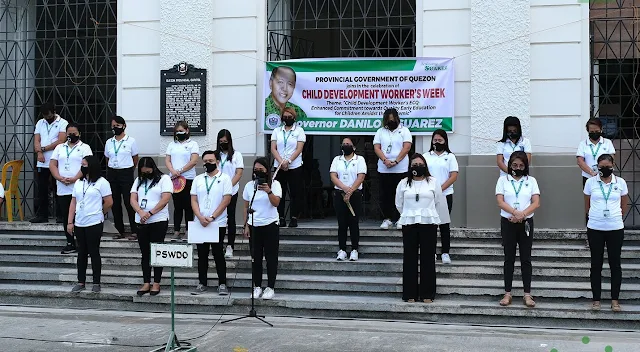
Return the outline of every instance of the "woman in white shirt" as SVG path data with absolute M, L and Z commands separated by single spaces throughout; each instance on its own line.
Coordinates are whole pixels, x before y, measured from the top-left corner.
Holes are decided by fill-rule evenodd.
M 290 193 L 290 201 L 289 208 L 290 220 L 289 227 L 298 227 L 297 218 L 302 208 L 304 174 L 302 167 L 303 162 L 302 157 L 302 153 L 306 139 L 305 131 L 299 125 L 295 124 L 297 116 L 295 109 L 291 107 L 286 107 L 282 110 L 281 117 L 283 125 L 274 129 L 271 138 L 271 152 L 274 158 L 274 168 L 276 168 L 276 180 L 278 180 L 282 188 L 282 200 L 279 204 L 278 208 L 279 218 L 279 227 L 286 227 L 286 221 L 285 217 L 286 213 L 285 200 L 288 186 Z
M 534 225 L 533 218 L 534 212 L 540 205 L 540 191 L 536 179 L 529 175 L 529 166 L 528 157 L 522 150 L 512 153 L 508 162 L 508 174 L 500 177 L 496 185 L 496 194 L 498 206 L 501 210 L 501 232 L 505 258 L 504 263 L 504 274 L 505 294 L 499 305 L 506 306 L 511 305 L 512 299 L 511 293 L 516 252 L 516 247 L 519 248 L 524 294 L 523 301 L 526 306 L 531 308 L 536 305 L 531 295 L 531 281 L 532 273 L 531 254 Z
M 114 136 L 110 138 L 106 141 L 104 154 L 107 162 L 107 179 L 110 183 L 112 189 L 114 202 L 112 211 L 114 219 L 114 225 L 118 232 L 114 239 L 120 239 L 125 238 L 122 205 L 123 201 L 126 209 L 131 230 L 131 236 L 128 237 L 131 241 L 136 239 L 137 230 L 135 218 L 135 213 L 131 205 L 130 198 L 130 193 L 134 180 L 134 170 L 139 158 L 136 140 L 132 137 L 125 134 L 126 122 L 121 116 L 115 116 L 111 118 L 111 125 Z
M 614 158 L 608 154 L 602 154 L 597 160 L 598 175 L 587 180 L 584 187 L 585 201 L 589 210 L 589 218 L 587 226 L 587 233 L 591 254 L 591 269 L 590 276 L 593 299 L 592 310 L 600 310 L 602 272 L 604 248 L 606 244 L 611 275 L 611 309 L 615 312 L 620 312 L 619 296 L 622 278 L 621 259 L 621 252 L 624 236 L 624 224 L 623 217 L 629 209 L 629 203 L 628 188 L 625 180 L 613 174 Z
M 338 232 L 339 250 L 337 256 L 337 260 L 346 260 L 347 256 L 347 231 L 350 230 L 352 250 L 350 254 L 349 260 L 354 261 L 358 261 L 359 235 L 360 237 L 359 222 L 359 218 L 362 207 L 362 185 L 366 175 L 367 170 L 367 166 L 363 157 L 355 154 L 355 148 L 350 138 L 344 138 L 341 145 L 342 155 L 336 156 L 333 160 L 330 167 L 330 176 L 335 188 L 333 202 L 337 217 L 338 223 Z M 347 206 L 351 204 L 351 209 Z M 354 214 L 350 213 L 352 209 Z
M 279 236 L 279 214 L 277 208 L 282 198 L 282 189 L 280 184 L 277 180 L 273 180 L 268 168 L 269 163 L 266 158 L 262 157 L 255 160 L 253 166 L 253 180 L 245 185 L 243 192 L 243 197 L 245 206 L 244 227 L 243 233 L 250 241 L 250 247 L 252 251 L 252 264 L 253 298 L 272 299 L 275 294 L 275 286 L 278 264 Z M 263 255 L 266 260 L 267 272 L 267 287 L 262 291 L 263 261 Z
M 374 147 L 374 151 L 378 158 L 377 170 L 379 174 L 379 202 L 381 211 L 384 219 L 379 228 L 386 229 L 392 228 L 394 222 L 397 222 L 400 216 L 393 204 L 395 197 L 396 187 L 399 183 L 406 175 L 406 171 L 409 167 L 409 161 L 407 157 L 412 145 L 412 137 L 410 131 L 405 127 L 401 125 L 397 109 L 391 108 L 385 111 L 383 115 L 383 127 L 377 130 L 373 141 Z M 398 224 L 395 226 L 399 228 Z
M 443 207 L 446 203 L 446 208 L 442 207 L 438 208 L 441 222 L 439 226 L 442 244 L 441 257 L 443 264 L 451 264 L 450 254 L 449 256 L 451 235 L 450 224 L 450 215 L 452 207 L 454 189 L 453 185 L 457 180 L 459 169 L 458 163 L 456 157 L 451 151 L 449 147 L 447 134 L 444 130 L 439 129 L 433 132 L 431 143 L 431 147 L 426 157 L 429 173 L 434 176 L 440 184 L 443 196 L 447 199 L 442 203 Z
M 504 120 L 503 129 L 503 138 L 496 143 L 497 149 L 497 165 L 500 170 L 500 176 L 507 175 L 508 171 L 507 163 L 512 153 L 516 151 L 523 151 L 527 156 L 529 165 L 531 164 L 532 156 L 532 151 L 531 144 L 528 138 L 522 136 L 522 129 L 520 121 L 516 116 L 509 116 Z
M 217 139 L 216 157 L 219 162 L 221 171 L 231 179 L 232 187 L 232 197 L 227 210 L 228 219 L 227 222 L 227 244 L 225 252 L 225 258 L 229 258 L 233 257 L 233 253 L 236 234 L 236 207 L 237 203 L 240 179 L 242 178 L 244 166 L 243 156 L 240 152 L 234 149 L 232 137 L 230 131 L 226 129 L 221 129 L 218 134 Z
M 96 293 L 100 292 L 101 268 L 100 243 L 103 232 L 104 215 L 108 212 L 113 204 L 110 186 L 107 180 L 100 176 L 100 164 L 96 156 L 91 155 L 83 158 L 81 168 L 82 178 L 74 183 L 67 224 L 67 232 L 75 235 L 78 248 L 77 266 L 78 274 L 78 283 L 72 288 L 72 292 L 79 292 L 85 290 L 88 256 L 91 256 L 92 274 L 93 283 L 92 292 Z
M 436 251 L 437 239 L 437 227 L 440 222 L 437 207 L 442 198 L 442 191 L 439 183 L 429 172 L 425 158 L 420 154 L 415 153 L 410 159 L 410 163 L 408 177 L 400 181 L 396 188 L 395 199 L 395 205 L 400 215 L 398 223 L 402 226 L 403 242 L 403 300 L 412 303 L 419 299 L 426 303 L 432 303 L 435 298 L 436 288 L 436 273 L 434 256 Z M 420 275 L 418 281 L 418 256 L 420 264 Z
M 168 227 L 169 214 L 168 205 L 173 189 L 173 185 L 169 176 L 161 173 L 152 157 L 142 157 L 138 164 L 138 176 L 135 180 L 130 190 L 130 205 L 135 211 L 135 221 L 138 226 L 137 238 L 141 253 L 141 264 L 143 276 L 143 285 L 137 292 L 138 297 L 148 293 L 153 296 L 159 294 L 161 277 L 163 271 L 163 267 L 154 267 L 154 276 L 153 287 L 151 287 L 151 274 L 150 257 L 151 243 L 160 243 L 164 242 Z
M 188 222 L 193 221 L 194 216 L 191 205 L 190 191 L 194 179 L 196 175 L 195 167 L 199 157 L 199 148 L 198 143 L 190 139 L 190 134 L 188 124 L 184 121 L 178 121 L 174 128 L 174 141 L 168 145 L 165 158 L 165 164 L 170 172 L 170 177 L 173 179 L 183 176 L 186 180 L 186 184 L 183 190 L 172 195 L 174 206 L 174 240 L 180 240 L 184 237 L 180 233 L 180 229 L 182 221 L 184 215 L 186 231 L 188 228 Z
M 75 182 L 82 177 L 81 168 L 83 158 L 89 155 L 93 155 L 90 146 L 81 141 L 78 125 L 74 123 L 69 123 L 66 128 L 67 137 L 67 141 L 56 146 L 51 156 L 49 169 L 57 184 L 56 190 L 57 194 L 56 203 L 58 207 L 58 212 L 64 219 L 68 218 L 72 195 Z M 72 233 L 68 232 L 65 224 L 63 227 L 67 241 L 66 245 L 61 251 L 62 254 L 68 254 L 77 252 L 75 241 Z

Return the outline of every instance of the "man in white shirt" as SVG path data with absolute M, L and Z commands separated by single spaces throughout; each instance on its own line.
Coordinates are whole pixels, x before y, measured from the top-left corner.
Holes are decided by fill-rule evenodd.
M 34 203 L 34 208 L 36 212 L 36 216 L 29 221 L 32 223 L 43 223 L 48 222 L 49 210 L 49 189 L 52 179 L 49 167 L 50 159 L 56 146 L 66 141 L 66 128 L 69 123 L 55 112 L 55 106 L 50 101 L 41 105 L 40 112 L 42 117 L 36 124 L 34 132 L 34 151 L 37 155 L 37 175 L 36 179 L 37 189 L 37 197 Z

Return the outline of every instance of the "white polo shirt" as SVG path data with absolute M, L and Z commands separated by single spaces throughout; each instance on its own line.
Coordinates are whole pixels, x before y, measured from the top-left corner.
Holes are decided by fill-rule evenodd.
M 429 172 L 433 176 L 434 176 L 440 185 L 444 184 L 449 178 L 451 172 L 459 172 L 459 167 L 455 154 L 446 152 L 446 151 L 439 155 L 434 150 L 425 155 Z M 446 196 L 454 193 L 453 184 L 446 189 L 441 193 Z
M 509 159 L 512 153 L 516 151 L 522 151 L 526 153 L 532 153 L 532 148 L 529 139 L 525 137 L 521 137 L 515 145 L 509 138 L 504 142 L 497 142 L 496 146 L 497 150 L 497 155 L 502 154 L 504 163 L 508 166 Z M 506 175 L 505 171 L 500 170 L 500 175 L 502 176 Z
M 4 198 L 5 196 L 5 191 L 3 186 L 0 182 L 0 198 Z
M 380 144 L 381 149 L 386 159 L 395 160 L 402 150 L 404 142 L 412 143 L 412 137 L 409 129 L 401 125 L 393 131 L 383 127 L 378 129 L 375 134 L 373 141 L 373 144 Z M 399 160 L 397 165 L 390 168 L 387 168 L 382 160 L 378 159 L 377 170 L 380 173 L 405 173 L 408 171 L 409 163 L 409 157 L 408 155 L 400 161 Z
M 279 223 L 279 215 L 276 207 L 272 205 L 266 192 L 258 189 L 254 198 L 254 187 L 255 180 L 247 183 L 244 188 L 243 193 L 243 199 L 250 203 L 253 197 L 252 209 L 254 210 L 253 214 L 249 214 L 248 224 L 255 227 L 259 227 L 269 225 L 275 222 Z M 277 180 L 273 180 L 270 188 L 274 195 L 282 199 L 282 189 L 280 184 Z
M 522 176 L 519 181 L 509 175 L 499 176 L 496 186 L 496 195 L 502 194 L 504 197 L 504 201 L 512 207 L 518 210 L 523 211 L 531 205 L 533 195 L 540 195 L 539 185 L 533 176 Z M 509 218 L 513 215 L 501 209 L 500 215 L 505 218 Z M 527 218 L 531 218 L 535 215 L 531 213 Z M 518 194 L 516 197 L 516 191 Z
M 587 227 L 594 230 L 607 231 L 619 230 L 624 228 L 621 205 L 621 197 L 628 195 L 628 188 L 625 180 L 613 174 L 611 182 L 607 184 L 601 181 L 600 176 L 595 176 L 588 179 L 585 184 L 584 191 L 585 195 L 590 196 L 590 202 L 589 217 Z M 605 202 L 605 195 L 609 197 Z
M 162 175 L 159 181 L 151 187 L 152 180 L 145 180 L 140 184 L 140 177 L 136 178 L 130 191 L 130 193 L 136 193 L 138 196 L 138 204 L 144 211 L 149 211 L 155 208 L 160 201 L 164 193 L 173 193 L 173 184 L 169 175 Z M 151 216 L 145 223 L 147 224 L 169 220 L 168 202 L 164 208 Z M 140 224 L 140 216 L 137 212 L 135 215 L 135 222 Z
M 34 135 L 39 134 L 41 138 L 41 146 L 44 147 L 56 142 L 58 139 L 59 133 L 66 133 L 66 129 L 68 122 L 56 114 L 56 118 L 52 124 L 50 124 L 44 119 L 40 119 L 37 123 L 34 131 Z M 43 153 L 45 159 L 44 163 L 38 161 L 36 167 L 49 168 L 50 160 L 53 150 L 51 150 Z
M 189 162 L 192 154 L 199 155 L 199 148 L 198 143 L 190 139 L 183 142 L 174 141 L 169 144 L 166 151 L 166 155 L 170 155 L 172 165 L 175 170 L 182 168 Z M 195 167 L 181 174 L 188 180 L 193 180 L 196 176 L 196 172 Z
M 104 154 L 109 160 L 108 167 L 114 169 L 126 169 L 134 166 L 133 157 L 139 154 L 137 144 L 134 138 L 127 135 L 125 137 L 118 142 L 114 136 L 110 138 L 106 141 Z
M 597 144 L 593 144 L 589 138 L 584 141 L 580 142 L 577 151 L 576 156 L 584 158 L 585 162 L 592 170 L 597 172 L 597 158 L 603 154 L 609 154 L 613 155 L 616 153 L 615 149 L 611 140 L 601 137 Z M 594 177 L 593 176 L 583 171 L 581 171 L 582 176 L 588 178 Z
M 233 156 L 231 161 L 227 160 L 227 154 L 221 151 L 220 154 L 220 168 L 224 174 L 226 174 L 232 180 L 235 175 L 237 169 L 244 169 L 244 163 L 242 154 L 238 151 L 234 151 Z M 239 181 L 236 185 L 232 185 L 232 195 L 236 195 L 239 190 Z
M 215 212 L 217 208 L 221 203 L 225 195 L 232 195 L 231 179 L 225 174 L 217 170 L 217 172 L 213 177 L 209 177 L 206 173 L 198 175 L 194 180 L 189 194 L 197 196 L 200 213 L 205 217 L 210 216 Z M 227 225 L 227 210 L 225 209 L 212 223 L 214 226 L 223 227 Z
M 80 141 L 75 146 L 71 147 L 69 146 L 69 142 L 57 145 L 51 156 L 51 160 L 57 160 L 59 173 L 63 177 L 75 177 L 80 171 L 82 163 L 82 159 L 86 156 L 93 155 L 90 146 Z M 74 184 L 66 185 L 60 181 L 56 181 L 57 187 L 57 195 L 61 196 L 66 195 L 72 195 Z
M 271 141 L 276 141 L 277 151 L 283 159 L 289 159 L 293 154 L 297 148 L 298 142 L 306 142 L 306 136 L 303 128 L 296 124 L 295 123 L 289 131 L 285 131 L 284 126 L 281 126 L 274 129 L 271 136 Z M 302 156 L 301 152 L 296 159 L 292 160 L 289 169 L 295 169 L 303 165 Z M 278 167 L 280 163 L 276 160 L 274 160 L 274 167 Z
M 72 195 L 76 200 L 75 226 L 86 227 L 96 225 L 104 221 L 104 215 L 102 211 L 103 207 L 103 198 L 112 194 L 109 182 L 101 176 L 95 183 L 91 183 L 84 179 L 78 180 L 74 185 Z
M 359 174 L 367 174 L 367 166 L 363 157 L 356 154 L 349 160 L 345 159 L 344 155 L 336 156 L 333 160 L 330 167 L 330 173 L 336 173 L 339 180 L 344 184 L 351 187 L 355 182 Z M 361 183 L 357 189 L 361 191 L 363 187 Z M 338 186 L 334 185 L 334 189 L 341 190 Z

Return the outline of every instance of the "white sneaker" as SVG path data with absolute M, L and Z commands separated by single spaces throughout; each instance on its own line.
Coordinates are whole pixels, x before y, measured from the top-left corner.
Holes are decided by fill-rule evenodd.
M 267 300 L 274 298 L 275 292 L 272 288 L 268 287 L 264 290 L 263 296 L 262 294 L 262 299 Z
M 444 253 L 441 255 L 442 259 L 442 263 L 445 264 L 451 264 L 451 260 L 449 254 L 445 253 Z
M 385 219 L 380 226 L 381 229 L 388 229 L 393 226 L 393 221 L 392 223 L 389 219 Z
M 233 250 L 231 246 L 229 244 L 226 248 L 226 250 L 224 256 L 226 258 L 232 258 L 233 256 Z
M 354 250 L 351 251 L 349 260 L 352 261 L 357 261 L 359 257 L 358 252 L 358 251 L 354 249 Z
M 255 287 L 253 291 L 253 295 L 255 299 L 260 298 L 263 292 L 261 288 L 262 287 Z
M 346 260 L 347 258 L 347 253 L 343 250 L 339 250 L 339 252 L 337 254 L 337 260 L 342 261 Z
M 398 223 L 396 223 L 396 227 L 399 231 L 400 230 L 402 229 L 402 225 Z

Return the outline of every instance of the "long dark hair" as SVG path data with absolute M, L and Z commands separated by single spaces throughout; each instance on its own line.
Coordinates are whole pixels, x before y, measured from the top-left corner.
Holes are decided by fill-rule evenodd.
M 219 161 L 220 159 L 220 153 L 223 152 L 220 147 L 220 139 L 224 137 L 226 137 L 226 138 L 228 142 L 227 158 L 228 161 L 232 161 L 233 156 L 234 152 L 232 137 L 230 131 L 226 129 L 223 129 L 218 132 L 217 138 L 216 151 L 217 152 L 216 157 Z
M 191 138 L 190 137 L 190 130 L 188 125 L 186 121 L 182 120 L 177 122 L 176 123 L 173 132 L 173 136 L 175 141 L 177 141 L 176 129 L 179 127 L 183 127 L 186 130 L 187 134 L 187 139 Z
M 85 179 L 91 183 L 95 183 L 101 176 L 101 167 L 98 158 L 94 155 L 89 155 L 82 158 L 87 161 L 88 168 L 88 172 L 85 177 Z
M 142 167 L 150 168 L 154 171 L 152 171 L 153 178 L 151 183 L 148 189 L 152 188 L 155 185 L 159 182 L 163 174 L 158 168 L 153 158 L 149 157 L 141 157 L 138 163 L 138 184 L 137 188 L 139 189 L 145 179 L 142 178 Z
M 507 134 L 508 128 L 510 126 L 515 126 L 517 129 L 517 133 L 518 135 L 517 140 L 519 140 L 522 136 L 522 132 L 521 123 L 519 119 L 517 117 L 513 116 L 509 116 L 505 118 L 503 126 L 503 134 L 502 139 L 498 142 L 502 142 L 502 143 L 506 142 L 509 138 Z
M 528 176 L 529 174 L 529 165 L 528 158 L 525 152 L 521 151 L 516 151 L 511 154 L 511 155 L 509 159 L 507 167 L 508 167 L 508 174 L 513 176 L 512 172 L 513 172 L 511 165 L 515 159 L 520 159 L 523 163 L 525 167 L 524 169 L 523 176 Z
M 400 120 L 398 111 L 394 108 L 389 108 L 385 110 L 383 114 L 383 120 L 382 125 L 384 128 L 387 124 L 391 116 L 394 116 L 398 123 L 398 127 L 400 124 Z
M 269 160 L 265 157 L 258 157 L 254 162 L 252 168 L 252 176 L 253 174 L 253 170 L 255 166 L 255 164 L 259 164 L 265 167 L 266 171 L 267 183 L 270 187 L 272 184 L 272 179 L 271 172 L 269 166 L 270 165 Z
M 443 129 L 439 129 L 434 131 L 431 139 L 431 146 L 429 150 L 429 152 L 435 150 L 434 146 L 433 145 L 433 138 L 436 134 L 440 136 L 444 139 L 445 143 L 444 144 L 445 148 L 444 150 L 449 153 L 452 153 L 449 147 L 449 143 L 447 133 Z
M 411 162 L 415 159 L 420 159 L 424 162 L 426 169 L 425 178 L 429 183 L 429 177 L 431 177 L 426 160 L 422 154 L 418 153 L 414 153 L 409 160 L 409 167 L 407 173 L 407 186 L 411 186 L 413 178 L 413 176 L 411 170 Z

